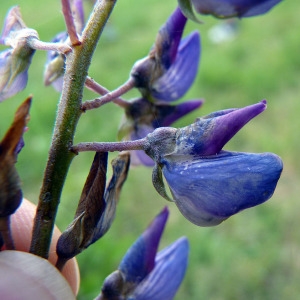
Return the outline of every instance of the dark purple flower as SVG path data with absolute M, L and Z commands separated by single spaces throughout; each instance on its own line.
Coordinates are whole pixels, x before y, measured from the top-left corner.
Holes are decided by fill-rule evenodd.
M 270 153 L 255 154 L 251 153 L 228 152 L 222 150 L 223 146 L 249 121 L 263 111 L 266 107 L 266 100 L 256 104 L 242 108 L 219 111 L 202 118 L 197 119 L 195 123 L 182 129 L 166 128 L 159 128 L 147 136 L 149 143 L 146 153 L 156 161 L 153 173 L 153 183 L 158 192 L 164 197 L 170 200 L 165 190 L 162 178 L 162 173 L 168 184 L 175 202 L 184 216 L 192 222 L 200 226 L 212 226 L 220 223 L 232 215 L 244 209 L 258 205 L 269 199 L 273 193 L 282 171 L 282 160 L 274 154 Z
M 183 11 L 186 12 L 186 15 L 190 15 L 192 12 L 192 5 L 198 13 L 203 14 L 209 14 L 219 18 L 244 17 L 249 17 L 264 14 L 274 7 L 277 4 L 282 0 L 179 0 L 179 4 Z
M 125 110 L 125 117 L 123 122 L 120 127 L 118 135 L 118 139 L 135 140 L 143 138 L 147 135 L 155 130 L 156 128 L 168 126 L 170 125 L 180 118 L 201 106 L 203 102 L 202 100 L 195 100 L 189 101 L 176 105 L 170 105 L 166 103 L 152 103 L 144 98 L 139 98 L 129 103 Z M 141 163 L 147 166 L 153 166 L 154 164 L 153 160 L 141 150 L 131 151 L 132 155 L 131 162 L 134 166 Z
M 160 30 L 157 37 L 154 45 L 147 57 L 136 62 L 131 72 L 131 76 L 134 78 L 136 86 L 141 91 L 143 96 L 154 101 L 173 101 L 178 99 L 184 95 L 190 87 L 196 76 L 198 68 L 200 56 L 200 37 L 198 32 L 194 32 L 190 34 L 185 38 L 181 39 L 185 25 L 187 20 L 178 7 Z
M 6 17 L 2 34 L 0 39 L 0 43 L 11 47 L 8 49 L 0 52 L 0 102 L 12 96 L 21 91 L 26 87 L 28 79 L 28 69 L 31 63 L 32 57 L 35 52 L 35 50 L 29 47 L 27 41 L 29 39 L 38 37 L 37 33 L 34 29 L 27 28 L 22 19 L 19 7 L 13 7 L 9 12 Z
M 168 300 L 173 298 L 184 276 L 187 265 L 189 248 L 188 242 L 186 238 L 181 238 L 157 254 L 158 245 L 168 217 L 168 211 L 166 207 L 152 222 L 146 230 L 129 249 L 120 264 L 119 269 L 106 278 L 102 290 L 102 296 L 108 299 L 130 299 L 143 300 L 150 299 L 155 300 L 164 299 Z

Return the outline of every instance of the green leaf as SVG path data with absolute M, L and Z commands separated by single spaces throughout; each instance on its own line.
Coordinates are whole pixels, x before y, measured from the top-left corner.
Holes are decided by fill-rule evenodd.
M 156 163 L 153 169 L 152 178 L 153 185 L 158 193 L 164 198 L 169 201 L 174 202 L 174 200 L 168 196 L 167 192 L 166 192 L 162 174 L 161 167 Z

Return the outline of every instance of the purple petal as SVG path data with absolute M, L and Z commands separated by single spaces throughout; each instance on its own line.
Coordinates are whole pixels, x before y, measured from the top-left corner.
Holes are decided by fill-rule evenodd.
M 179 45 L 183 32 L 187 19 L 182 13 L 178 6 L 173 13 L 162 27 L 159 32 L 156 40 L 155 47 L 156 52 L 165 68 L 168 69 L 177 56 L 178 45 Z
M 219 153 L 225 144 L 248 122 L 266 109 L 266 101 L 265 100 L 256 104 L 237 109 L 232 109 L 216 112 L 204 118 L 200 118 L 193 124 L 184 128 L 179 129 L 177 136 L 177 152 L 180 154 L 199 155 L 203 156 L 212 155 Z
M 169 300 L 173 299 L 184 277 L 188 261 L 189 246 L 188 241 L 185 237 L 182 237 L 158 253 L 155 262 L 155 267 L 149 275 L 136 289 L 132 297 L 137 300 Z
M 232 215 L 237 213 L 242 210 L 248 208 L 261 204 L 271 197 L 275 189 L 283 167 L 281 159 L 274 154 L 270 153 L 255 154 L 249 153 L 227 152 L 223 151 L 219 154 L 203 158 L 199 157 L 192 160 L 172 160 L 172 156 L 165 160 L 163 168 L 163 173 L 178 207 L 182 214 L 189 220 L 195 224 L 201 226 L 213 226 L 218 224 Z
M 179 49 L 177 54 L 176 59 L 167 71 L 160 77 L 156 80 L 152 86 L 151 90 L 151 94 L 155 99 L 163 101 L 174 101 L 178 99 L 184 95 L 193 83 L 195 78 L 197 74 L 200 57 L 200 36 L 198 32 L 193 32 L 181 41 Z
M 248 17 L 263 14 L 270 10 L 274 6 L 282 0 L 191 0 L 197 12 L 203 14 L 210 14 L 216 16 L 216 17 L 227 18 L 236 16 L 241 17 Z
M 160 239 L 164 229 L 168 216 L 168 209 L 164 208 L 160 214 L 156 216 L 156 217 L 140 237 L 136 241 L 127 252 L 124 257 L 120 264 L 119 269 L 123 274 L 126 282 L 135 284 L 139 283 L 151 272 L 154 267 L 155 263 L 155 258 Z
M 135 82 L 135 87 L 141 89 L 142 95 L 148 95 L 151 90 L 152 83 L 163 75 L 171 66 L 176 59 L 178 54 L 178 47 L 187 20 L 178 7 L 176 9 L 167 21 L 161 28 L 157 36 L 155 43 L 147 57 L 140 60 L 135 63 L 130 73 L 132 78 Z
M 196 109 L 202 106 L 203 102 L 203 100 L 193 100 L 191 101 L 187 101 L 180 104 L 174 106 L 174 109 L 172 113 L 167 115 L 164 117 L 160 126 L 161 127 L 166 127 L 170 125 L 182 117 Z

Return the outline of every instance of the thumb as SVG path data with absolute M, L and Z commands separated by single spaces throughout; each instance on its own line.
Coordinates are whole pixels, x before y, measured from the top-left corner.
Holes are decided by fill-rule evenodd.
M 21 206 L 18 209 L 11 217 L 11 226 L 12 234 L 16 250 L 27 252 L 29 251 L 31 240 L 33 225 L 36 210 L 36 206 L 32 203 L 27 200 L 28 199 L 23 199 Z M 62 274 L 66 279 L 69 283 L 72 289 L 74 294 L 77 294 L 79 289 L 80 277 L 77 261 L 74 257 L 68 261 L 63 269 Z M 54 266 L 57 260 L 56 247 L 57 241 L 61 233 L 57 227 L 55 226 L 53 233 L 49 254 L 49 260 Z

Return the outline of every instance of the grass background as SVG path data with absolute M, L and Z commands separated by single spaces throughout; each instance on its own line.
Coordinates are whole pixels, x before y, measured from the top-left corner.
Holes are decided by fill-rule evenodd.
M 273 152 L 281 156 L 284 162 L 284 170 L 273 198 L 263 205 L 243 212 L 212 228 L 200 228 L 189 223 L 178 211 L 174 205 L 170 205 L 160 198 L 151 185 L 151 169 L 140 167 L 132 169 L 122 192 L 115 222 L 107 235 L 78 256 L 81 273 L 81 286 L 78 299 L 92 299 L 99 291 L 104 278 L 116 269 L 123 254 L 163 206 L 169 205 L 170 217 L 161 242 L 161 248 L 183 235 L 189 238 L 191 248 L 188 272 L 175 299 L 265 299 L 297 299 L 300 293 L 300 244 L 299 219 L 300 170 L 299 151 L 300 71 L 299 2 L 285 0 L 265 16 L 239 20 L 238 34 L 234 40 L 220 44 L 214 44 L 208 37 L 208 32 L 213 26 L 222 22 L 211 17 L 202 17 L 203 25 L 189 22 L 185 31 L 199 30 L 202 38 L 202 51 L 199 73 L 191 89 L 181 101 L 193 98 L 205 98 L 205 103 L 202 108 L 179 121 L 174 126 L 183 126 L 189 124 L 198 116 L 204 115 L 216 110 L 253 104 L 263 99 L 268 99 L 268 109 L 239 132 L 226 146 L 227 150 L 254 152 Z M 134 62 L 147 54 L 158 30 L 176 6 L 176 1 L 145 0 L 139 1 L 128 0 L 118 2 L 106 28 L 93 59 L 89 74 L 108 89 L 114 89 L 125 81 Z M 0 105 L 0 137 L 12 121 L 15 108 L 31 93 L 34 98 L 29 129 L 25 136 L 26 147 L 21 152 L 17 166 L 23 182 L 24 195 L 33 202 L 37 202 L 50 142 L 59 94 L 51 87 L 43 87 L 43 72 L 46 53 L 36 52 L 29 73 L 29 83 L 24 91 Z M 65 29 L 59 1 L 7 0 L 0 3 L 0 20 L 2 24 L 8 8 L 19 3 L 26 25 L 39 31 L 40 40 L 49 41 L 58 32 Z M 122 113 L 121 109 L 110 104 L 98 110 L 88 112 L 83 115 L 78 125 L 75 141 L 114 141 Z M 63 193 L 57 221 L 57 225 L 63 230 L 71 220 L 93 157 L 92 153 L 83 153 L 74 159 Z M 87 90 L 84 99 L 91 99 L 96 96 Z M 91 9 L 91 1 L 86 1 L 86 16 Z M 129 99 L 139 95 L 134 91 L 125 96 Z

